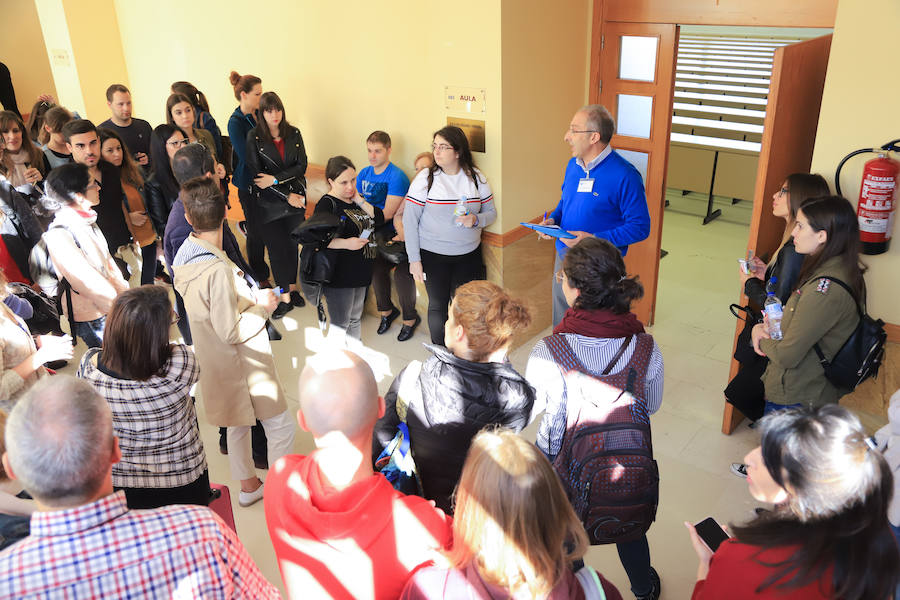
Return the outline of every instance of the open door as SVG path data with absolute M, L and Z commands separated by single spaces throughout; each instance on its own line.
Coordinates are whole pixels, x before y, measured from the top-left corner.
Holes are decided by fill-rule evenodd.
M 832 35 L 780 47 L 775 51 L 754 195 L 754 204 L 747 248 L 767 261 L 780 246 L 784 231 L 784 221 L 772 214 L 772 196 L 790 173 L 808 172 L 811 165 Z M 723 417 L 722 433 L 730 434 L 743 418 L 742 414 L 726 401 Z M 738 363 L 732 359 L 729 380 L 738 372 Z M 744 323 L 738 320 L 735 333 L 735 344 Z M 741 294 L 739 302 L 744 306 L 747 302 L 747 298 Z
M 659 264 L 666 177 L 672 109 L 678 26 L 673 24 L 659 24 L 606 22 L 602 25 L 599 84 L 591 93 L 591 101 L 604 104 L 616 120 L 617 130 L 610 143 L 615 150 L 637 167 L 643 177 L 652 229 L 647 239 L 630 247 L 625 260 L 628 273 L 639 275 L 645 290 L 644 298 L 632 308 L 640 320 L 649 326 L 653 321 Z

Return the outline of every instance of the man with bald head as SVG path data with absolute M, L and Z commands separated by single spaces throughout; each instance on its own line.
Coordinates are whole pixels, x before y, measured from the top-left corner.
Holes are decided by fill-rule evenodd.
M 266 483 L 269 489 L 264 497 L 266 520 L 289 598 L 314 597 L 380 599 L 397 598 L 414 571 L 431 563 L 441 549 L 450 545 L 451 520 L 430 501 L 396 492 L 382 474 L 373 472 L 371 450 L 374 425 L 386 410 L 370 367 L 357 354 L 344 350 L 331 350 L 311 357 L 300 378 L 299 426 L 312 434 L 317 449 L 307 456 L 287 455 L 276 462 Z
M 65 374 L 39 380 L 16 404 L 8 418 L 5 433 L 6 452 L 2 456 L 3 467 L 11 478 L 18 479 L 33 497 L 39 510 L 32 515 L 30 536 L 0 552 L 0 598 L 168 598 L 173 597 L 210 598 L 279 598 L 277 589 L 266 581 L 232 530 L 206 507 L 175 505 L 152 510 L 129 510 L 123 492 L 114 492 L 111 477 L 112 465 L 122 459 L 108 404 L 88 382 Z

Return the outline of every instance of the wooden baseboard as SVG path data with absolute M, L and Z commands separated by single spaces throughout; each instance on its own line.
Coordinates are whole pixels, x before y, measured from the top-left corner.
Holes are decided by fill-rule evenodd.
M 530 234 L 536 234 L 532 230 L 520 225 L 507 232 L 502 234 L 485 231 L 482 234 L 482 242 L 488 245 L 495 247 L 502 248 L 511 244 L 525 237 Z M 532 223 L 539 223 L 544 219 L 543 215 L 538 215 L 527 222 Z
M 888 336 L 887 338 L 888 342 L 896 343 L 900 343 L 900 325 L 889 323 L 885 323 L 884 327 L 886 332 Z

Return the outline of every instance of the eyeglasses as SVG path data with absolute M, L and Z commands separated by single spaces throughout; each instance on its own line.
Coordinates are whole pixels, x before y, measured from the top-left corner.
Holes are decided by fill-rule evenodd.
M 432 144 L 431 148 L 432 146 L 433 151 L 446 151 L 451 150 L 454 148 L 453 147 L 447 144 Z
M 188 145 L 189 141 L 188 139 L 184 138 L 183 139 L 175 141 L 171 141 L 165 142 L 168 144 L 166 145 L 171 145 L 174 147 L 182 147 Z
M 570 133 L 600 133 L 599 131 L 595 130 L 577 130 L 573 129 L 570 125 L 569 132 Z
M 171 325 L 177 325 L 180 321 L 180 317 L 177 313 L 173 312 L 171 319 Z
M 565 274 L 564 269 L 560 269 L 554 273 L 555 281 L 560 284 L 562 284 Z

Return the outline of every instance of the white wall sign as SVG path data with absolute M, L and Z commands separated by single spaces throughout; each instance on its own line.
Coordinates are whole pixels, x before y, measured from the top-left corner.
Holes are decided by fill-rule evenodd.
M 485 89 L 453 86 L 445 86 L 445 106 L 447 110 L 455 112 L 472 113 L 482 113 L 486 112 L 485 94 Z

